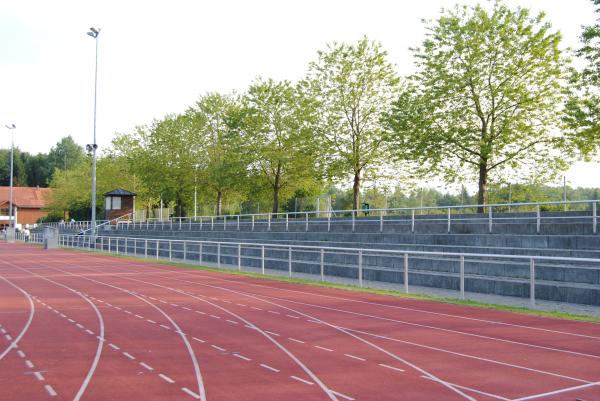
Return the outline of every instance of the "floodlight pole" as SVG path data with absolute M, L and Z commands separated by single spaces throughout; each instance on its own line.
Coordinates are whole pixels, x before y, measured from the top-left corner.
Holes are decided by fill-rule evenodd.
M 98 38 L 100 30 L 92 27 L 87 34 L 95 39 L 95 65 L 94 88 L 94 106 L 93 129 L 92 158 L 92 197 L 91 201 L 92 206 L 91 217 L 91 237 L 95 239 L 96 229 L 96 157 L 97 145 L 96 140 L 96 123 L 97 89 L 98 55 Z
M 11 228 L 15 228 L 15 224 L 13 216 L 13 169 L 14 161 L 13 163 L 14 157 L 14 129 L 16 128 L 15 124 L 5 125 L 5 127 L 11 130 L 11 147 L 10 170 L 10 179 L 9 212 L 9 224 Z

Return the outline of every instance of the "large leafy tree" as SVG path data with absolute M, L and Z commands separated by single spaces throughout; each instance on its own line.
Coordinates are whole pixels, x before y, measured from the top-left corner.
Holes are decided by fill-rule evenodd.
M 84 159 L 85 155 L 83 148 L 75 142 L 70 135 L 63 138 L 54 146 L 53 146 L 48 154 L 48 163 L 51 174 L 56 169 L 65 171 L 73 167 L 79 163 Z
M 388 109 L 396 96 L 396 89 L 399 81 L 392 65 L 386 60 L 387 54 L 382 48 L 380 44 L 364 38 L 354 44 L 334 43 L 325 50 L 318 53 L 318 60 L 310 64 L 307 80 L 307 88 L 318 103 L 318 108 L 320 143 L 328 152 L 328 158 L 332 175 L 345 178 L 351 176 L 353 180 L 353 209 L 359 209 L 361 184 L 367 170 L 375 168 L 384 162 L 386 154 L 385 132 L 381 123 L 381 117 Z
M 195 172 L 190 177 L 197 173 L 197 179 L 204 189 L 202 196 L 208 192 L 213 196 L 216 215 L 222 215 L 224 199 L 238 197 L 244 190 L 247 184 L 246 155 L 242 152 L 241 139 L 238 133 L 238 127 L 242 118 L 240 104 L 234 97 L 215 93 L 208 93 L 200 98 L 195 105 L 186 112 L 186 116 L 189 120 L 197 138 L 196 146 L 199 151 L 194 161 Z
M 440 18 L 428 26 L 429 32 L 421 48 L 415 49 L 417 72 L 403 89 L 387 120 L 389 127 L 396 133 L 392 136 L 398 158 L 416 160 L 425 170 L 436 173 L 441 172 L 448 181 L 458 181 L 473 175 L 478 176 L 478 202 L 484 205 L 490 176 L 498 178 L 519 173 L 543 179 L 565 166 L 565 161 L 558 152 L 565 143 L 560 133 L 562 112 L 569 63 L 560 50 L 560 34 L 552 31 L 543 14 L 533 16 L 524 8 L 511 9 L 497 1 L 489 12 L 482 4 L 474 7 L 461 6 L 445 11 Z
M 575 74 L 574 78 L 572 95 L 569 99 L 565 121 L 574 131 L 573 139 L 584 156 L 589 156 L 595 152 L 600 145 L 600 16 L 595 25 L 584 27 L 581 37 L 582 46 L 576 53 L 588 63 L 581 73 Z M 596 7 L 596 14 L 600 15 L 600 0 L 591 0 Z
M 319 180 L 316 139 L 313 128 L 315 116 L 314 103 L 297 88 L 288 81 L 276 82 L 270 79 L 266 80 L 259 79 L 251 85 L 244 99 L 244 122 L 242 126 L 243 139 L 250 158 L 250 169 L 255 172 L 267 182 L 272 194 L 272 213 L 278 213 L 280 204 L 280 196 L 283 190 L 288 194 L 304 185 L 311 184 Z

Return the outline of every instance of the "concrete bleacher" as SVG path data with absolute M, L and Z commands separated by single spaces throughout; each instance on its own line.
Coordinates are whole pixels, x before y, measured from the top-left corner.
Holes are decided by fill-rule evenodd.
M 355 248 L 369 250 L 380 249 L 461 254 L 484 254 L 488 257 L 465 257 L 465 291 L 522 297 L 529 297 L 529 263 L 524 259 L 494 258 L 494 255 L 522 255 L 542 257 L 583 258 L 587 261 L 543 260 L 536 262 L 536 298 L 547 300 L 594 305 L 600 305 L 600 235 L 594 233 L 592 213 L 578 212 L 554 212 L 545 214 L 538 223 L 535 213 L 511 213 L 495 214 L 490 233 L 488 214 L 452 215 L 449 233 L 447 215 L 418 215 L 412 223 L 409 216 L 378 217 L 373 216 L 324 219 L 318 218 L 306 220 L 303 216 L 289 221 L 257 219 L 252 223 L 246 220 L 231 219 L 224 221 L 176 221 L 112 225 L 98 234 L 118 237 L 210 241 L 232 243 Z M 438 254 L 414 256 L 410 258 L 409 283 L 417 286 L 458 289 L 459 259 Z M 364 262 L 364 278 L 368 281 L 377 281 L 402 284 L 403 280 L 402 267 L 397 256 L 366 254 Z M 356 277 L 356 257 L 331 254 L 326 257 L 326 271 L 328 275 L 343 277 Z M 268 269 L 287 270 L 287 263 L 284 249 L 267 249 L 266 253 Z M 294 270 L 318 274 L 318 253 L 306 252 L 306 261 L 295 263 Z M 224 246 L 219 263 L 235 265 L 237 256 L 236 248 Z M 247 247 L 244 252 L 245 263 L 255 267 L 260 267 L 259 250 Z M 206 244 L 203 249 L 202 262 L 216 262 L 216 245 Z M 181 252 L 180 246 L 173 244 L 174 258 Z

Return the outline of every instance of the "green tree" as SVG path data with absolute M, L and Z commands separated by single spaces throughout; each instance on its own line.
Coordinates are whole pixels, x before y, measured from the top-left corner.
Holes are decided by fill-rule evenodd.
M 85 155 L 83 148 L 75 142 L 70 135 L 63 138 L 54 146 L 53 146 L 48 154 L 48 160 L 49 170 L 51 173 L 56 169 L 65 171 L 77 165 L 84 159 Z
M 391 63 L 386 60 L 387 54 L 378 43 L 363 38 L 354 45 L 334 43 L 318 53 L 318 60 L 310 64 L 307 79 L 307 89 L 318 103 L 318 130 L 320 143 L 328 153 L 329 167 L 332 175 L 344 178 L 353 176 L 353 209 L 359 209 L 361 186 L 366 170 L 375 168 L 384 162 L 386 153 L 385 133 L 381 121 L 382 114 L 387 111 L 395 97 L 399 80 Z
M 585 60 L 587 64 L 583 71 L 574 75 L 573 88 L 567 107 L 565 121 L 574 131 L 573 140 L 584 156 L 589 156 L 595 152 L 600 145 L 600 16 L 595 25 L 584 27 L 581 37 L 582 47 L 577 51 L 577 55 Z M 596 7 L 596 14 L 600 15 L 600 0 L 591 0 Z
M 250 156 L 250 169 L 266 180 L 271 190 L 272 198 L 272 213 L 279 213 L 281 191 L 291 194 L 295 190 L 320 180 L 316 153 L 316 143 L 312 128 L 315 116 L 313 103 L 288 81 L 276 82 L 270 79 L 266 80 L 259 79 L 251 85 L 244 99 L 245 113 L 242 129 L 244 142 Z
M 398 158 L 416 160 L 424 170 L 442 173 L 448 182 L 462 181 L 465 174 L 478 176 L 478 204 L 484 204 L 487 200 L 486 194 L 490 178 L 518 174 L 551 177 L 556 171 L 566 167 L 565 159 L 552 150 L 564 148 L 565 142 L 560 130 L 565 87 L 567 82 L 569 61 L 562 55 L 560 48 L 560 34 L 552 31 L 543 14 L 532 17 L 526 8 L 511 9 L 497 1 L 490 12 L 481 4 L 474 7 L 460 6 L 444 12 L 439 19 L 428 27 L 429 31 L 421 49 L 415 49 L 417 72 L 403 89 L 387 119 Z
M 27 152 L 21 152 L 19 148 L 14 148 L 13 161 L 13 186 L 28 186 L 27 171 L 25 161 L 29 155 Z M 10 186 L 10 165 L 11 149 L 0 149 L 0 185 L 5 186 Z
M 242 118 L 239 102 L 231 96 L 214 93 L 210 93 L 201 97 L 194 107 L 191 108 L 185 113 L 197 135 L 197 147 L 199 151 L 196 156 L 194 163 L 198 173 L 197 178 L 199 183 L 210 190 L 214 196 L 216 214 L 221 216 L 225 198 L 239 197 L 247 185 L 246 156 L 242 151 L 238 127 Z

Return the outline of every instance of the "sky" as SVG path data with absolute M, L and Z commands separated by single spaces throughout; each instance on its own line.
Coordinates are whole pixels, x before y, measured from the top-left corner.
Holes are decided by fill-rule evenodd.
M 400 76 L 413 72 L 413 60 L 409 47 L 419 46 L 426 32 L 422 21 L 438 18 L 441 9 L 453 7 L 456 0 L 395 1 L 391 0 L 312 0 L 292 1 L 270 0 L 225 0 L 213 1 L 191 0 L 106 0 L 93 2 L 85 0 L 21 0 L 3 2 L 0 6 L 0 125 L 16 124 L 15 145 L 30 153 L 46 152 L 64 136 L 71 135 L 81 146 L 93 142 L 94 69 L 95 55 L 94 39 L 85 34 L 91 26 L 101 29 L 98 41 L 97 141 L 101 150 L 107 148 L 115 134 L 131 132 L 136 126 L 148 124 L 169 114 L 182 112 L 206 92 L 243 92 L 257 76 L 294 80 L 303 78 L 309 62 L 316 59 L 317 52 L 333 42 L 354 42 L 364 36 L 382 43 Z M 582 25 L 592 24 L 596 20 L 591 0 L 504 0 L 511 6 L 527 7 L 536 12 L 543 10 L 555 29 L 563 33 L 563 47 L 577 48 Z M 600 187 L 600 164 L 578 163 L 566 174 L 570 185 Z M 2 128 L 0 132 L 0 147 L 10 147 L 10 131 Z M 460 4 L 476 4 L 471 0 L 460 0 Z

